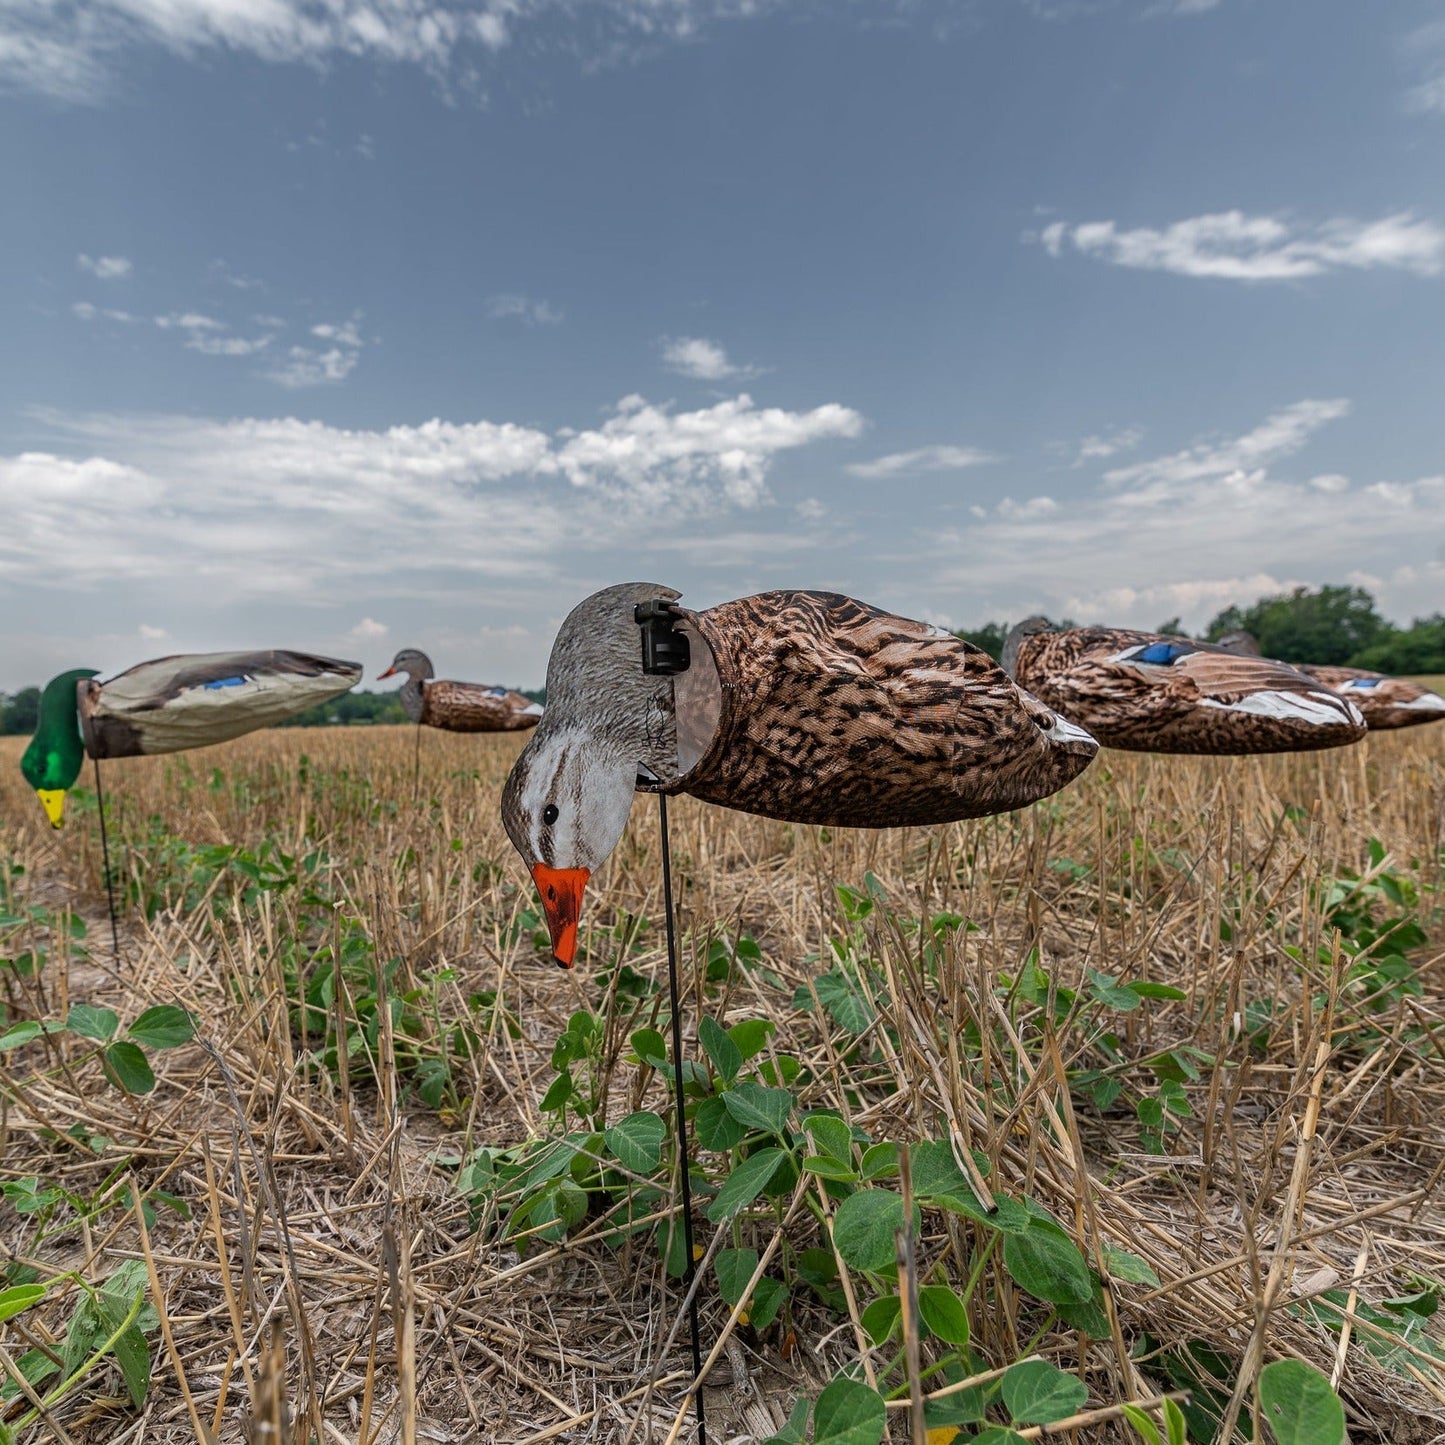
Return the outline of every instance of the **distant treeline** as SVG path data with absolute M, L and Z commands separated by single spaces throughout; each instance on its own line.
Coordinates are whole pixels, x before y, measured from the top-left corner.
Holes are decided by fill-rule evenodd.
M 1355 666 L 1393 674 L 1445 674 L 1445 612 L 1415 619 L 1408 628 L 1399 628 L 1379 614 L 1371 594 L 1361 587 L 1327 586 L 1316 589 L 1297 587 L 1292 592 L 1261 598 L 1247 607 L 1230 606 L 1217 614 L 1203 631 L 1204 640 L 1215 641 L 1232 632 L 1245 631 L 1256 637 L 1263 655 L 1288 662 Z M 990 623 L 977 629 L 960 629 L 957 634 L 999 658 L 1011 623 Z M 1170 635 L 1184 635 L 1177 616 L 1159 625 L 1155 630 Z
M 377 693 L 353 691 L 311 708 L 278 725 L 284 727 L 343 726 L 404 723 L 408 721 L 397 692 Z M 34 732 L 38 718 L 40 688 L 30 686 L 10 695 L 0 694 L 0 735 L 29 735 Z M 545 690 L 521 690 L 532 701 L 545 702 Z

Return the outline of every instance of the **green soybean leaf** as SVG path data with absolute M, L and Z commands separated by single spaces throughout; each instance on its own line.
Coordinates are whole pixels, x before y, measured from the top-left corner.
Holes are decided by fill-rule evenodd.
M 76 1003 L 71 1008 L 66 1020 L 66 1027 L 73 1033 L 102 1042 L 109 1042 L 119 1030 L 119 1018 L 112 1009 Z
M 789 1090 L 781 1088 L 768 1088 L 753 1081 L 746 1081 L 720 1095 L 728 1112 L 740 1123 L 751 1129 L 761 1129 L 775 1135 L 782 1135 L 793 1104 L 793 1096 Z
M 717 1072 L 729 1085 L 735 1080 L 744 1060 L 742 1052 L 734 1040 L 711 1017 L 703 1016 L 698 1027 L 698 1038 Z
M 107 1071 L 118 1085 L 131 1095 L 143 1095 L 152 1091 L 156 1083 L 155 1075 L 143 1051 L 136 1044 L 126 1041 L 110 1044 L 103 1052 L 103 1061 Z
M 1110 1246 L 1104 1246 L 1104 1257 L 1110 1277 L 1115 1280 L 1143 1284 L 1158 1288 L 1161 1282 L 1149 1264 L 1136 1254 Z
M 630 1038 L 631 1048 L 643 1062 L 656 1069 L 665 1070 L 668 1066 L 666 1041 L 657 1029 L 645 1028 L 635 1031 Z
M 904 1225 L 903 1201 L 897 1193 L 882 1189 L 864 1189 L 846 1198 L 840 1204 L 833 1223 L 833 1240 L 839 1254 L 851 1268 L 876 1272 L 886 1269 L 896 1262 L 895 1232 Z M 921 1227 L 921 1217 L 915 1205 L 913 1226 L 916 1230 Z
M 969 1342 L 969 1324 L 966 1308 L 954 1290 L 946 1286 L 921 1286 L 918 1291 L 918 1303 L 920 1319 L 936 1337 L 948 1343 L 961 1346 Z
M 1324 1375 L 1300 1361 L 1287 1359 L 1273 1362 L 1261 1371 L 1258 1386 L 1261 1411 L 1280 1445 L 1338 1445 L 1345 1439 L 1345 1416 L 1340 1400 Z
M 10 1287 L 0 1291 L 0 1321 L 6 1320 L 30 1308 L 44 1298 L 48 1287 L 38 1284 L 25 1284 Z
M 627 1116 L 605 1132 L 606 1145 L 622 1165 L 635 1174 L 649 1175 L 659 1167 L 662 1146 L 666 1133 L 666 1126 L 661 1118 L 649 1111 L 638 1111 Z
M 819 1154 L 826 1155 L 851 1170 L 853 1166 L 853 1143 L 850 1129 L 842 1119 L 829 1114 L 811 1114 L 804 1121 L 804 1127 Z
M 1136 1406 L 1124 1403 L 1121 1408 L 1125 1417 L 1146 1445 L 1164 1445 L 1158 1427 L 1147 1412 Z
M 724 1153 L 740 1144 L 747 1135 L 747 1127 L 736 1120 L 724 1104 L 721 1096 L 704 1099 L 698 1106 L 694 1118 L 694 1128 L 699 1145 L 706 1150 L 719 1153 Z
M 805 1445 L 807 1424 L 812 1404 L 805 1396 L 796 1402 L 791 1413 L 788 1421 L 780 1431 L 766 1440 L 762 1445 Z
M 886 1405 L 879 1393 L 860 1381 L 843 1378 L 834 1380 L 820 1394 L 814 1409 L 814 1445 L 880 1445 L 888 1423 Z
M 190 1041 L 194 1036 L 194 1023 L 189 1013 L 180 1007 L 169 1005 L 161 1005 L 146 1010 L 127 1029 L 127 1037 L 142 1047 L 162 1049 L 174 1048 Z
M 744 1297 L 746 1289 L 759 1260 L 758 1252 L 751 1249 L 720 1249 L 715 1256 L 714 1267 L 718 1278 L 720 1295 L 729 1306 L 736 1306 Z
M 1087 1399 L 1087 1389 L 1082 1381 L 1044 1360 L 1027 1360 L 1011 1366 L 1003 1377 L 1002 1392 L 1004 1403 L 1014 1424 L 1047 1424 L 1077 1414 Z
M 891 1294 L 875 1298 L 864 1310 L 860 1318 L 863 1329 L 875 1346 L 881 1346 L 901 1327 L 902 1303 L 899 1295 Z
M 775 1147 L 761 1150 L 737 1166 L 728 1177 L 707 1211 L 707 1216 L 712 1223 L 722 1223 L 753 1202 L 764 1191 L 786 1158 L 785 1150 Z
M 747 1019 L 732 1026 L 726 1031 L 729 1037 L 742 1053 L 744 1061 L 754 1057 L 763 1050 L 769 1037 L 776 1031 L 776 1023 L 768 1019 Z
M 1057 1224 L 1033 1217 L 1024 1231 L 1006 1235 L 1004 1245 L 1004 1262 L 1009 1274 L 1021 1288 L 1038 1298 L 1053 1303 L 1082 1303 L 1092 1298 L 1093 1280 L 1081 1253 L 1073 1242 Z
M 763 1330 L 773 1323 L 788 1295 L 788 1288 L 780 1281 L 764 1276 L 755 1287 L 749 1312 L 751 1325 L 756 1330 Z
M 4 1052 L 30 1042 L 41 1035 L 44 1031 L 40 1022 L 24 1021 L 14 1025 L 0 1036 L 0 1052 Z

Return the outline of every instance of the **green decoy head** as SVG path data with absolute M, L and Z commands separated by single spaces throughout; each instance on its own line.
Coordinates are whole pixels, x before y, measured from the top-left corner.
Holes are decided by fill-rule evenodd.
M 78 716 L 76 690 L 78 682 L 98 675 L 94 669 L 76 669 L 60 674 L 48 683 L 42 694 L 36 730 L 21 760 L 20 767 L 25 778 L 36 791 L 53 828 L 62 827 L 65 792 L 76 782 L 83 765 L 85 752 Z

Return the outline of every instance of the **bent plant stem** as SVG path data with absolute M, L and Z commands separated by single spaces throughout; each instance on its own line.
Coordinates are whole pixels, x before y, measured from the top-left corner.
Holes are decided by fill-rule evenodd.
M 41 1403 L 15 1423 L 14 1429 L 17 1434 L 35 1421 L 43 1410 L 57 1403 L 71 1388 L 95 1367 L 137 1320 L 144 1303 L 145 1290 L 138 1290 L 130 1309 L 121 1323 L 103 1343 L 65 1380 L 51 1390 L 43 1399 Z

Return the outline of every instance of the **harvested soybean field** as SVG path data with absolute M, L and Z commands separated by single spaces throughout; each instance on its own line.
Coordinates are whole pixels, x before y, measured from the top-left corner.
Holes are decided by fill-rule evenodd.
M 671 810 L 699 1319 L 709 1441 L 1125 1441 L 1326 1438 L 1337 1397 L 1352 1440 L 1427 1445 L 1445 1430 L 1445 727 L 1418 727 L 1335 752 L 1261 759 L 1172 758 L 1105 752 L 1072 789 L 1018 814 L 942 828 L 870 833 L 796 827 L 674 799 Z M 105 819 L 120 913 L 112 942 L 95 791 L 78 788 L 55 834 L 15 768 L 23 739 L 0 743 L 0 1120 L 3 1420 L 17 1442 L 666 1442 L 695 1440 L 656 800 L 638 797 L 625 841 L 590 885 L 577 970 L 553 966 L 533 893 L 497 819 L 498 790 L 521 740 L 358 728 L 266 732 L 207 752 L 105 765 Z

